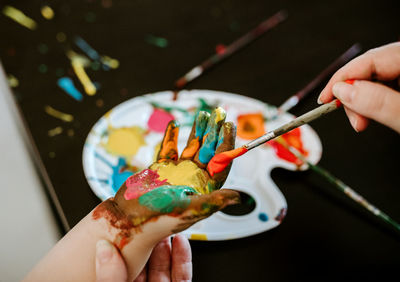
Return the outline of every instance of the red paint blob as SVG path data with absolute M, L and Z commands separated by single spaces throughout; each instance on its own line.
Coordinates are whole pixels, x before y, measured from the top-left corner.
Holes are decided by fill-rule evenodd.
M 349 79 L 344 81 L 346 82 L 344 83 L 347 83 L 351 85 L 353 85 L 355 81 L 354 79 Z
M 174 116 L 166 111 L 162 109 L 158 108 L 155 108 L 147 123 L 148 127 L 150 130 L 162 133 L 164 132 L 168 124 L 171 120 L 174 120 Z
M 293 154 L 281 144 L 273 140 L 270 141 L 266 143 L 271 146 L 274 150 L 277 156 L 282 159 L 295 164 L 297 165 L 301 165 L 304 163 L 300 160 Z M 281 136 L 286 142 L 289 145 L 297 149 L 302 155 L 307 156 L 308 152 L 303 148 L 303 146 L 301 138 L 301 133 L 300 128 L 297 128 Z
M 222 44 L 218 44 L 215 49 L 217 54 L 221 55 L 225 53 L 226 51 L 226 46 Z
M 157 172 L 149 169 L 146 169 L 134 175 L 133 175 L 126 180 L 126 186 L 127 188 L 124 194 L 124 198 L 127 200 L 135 199 L 148 192 L 158 187 L 166 184 L 168 180 L 159 180 L 159 176 Z
M 248 151 L 245 147 L 241 147 L 236 149 L 228 151 L 223 152 L 215 155 L 210 161 L 207 166 L 207 169 L 211 176 L 212 176 L 217 173 L 222 172 L 235 158 L 240 156 L 247 152 Z

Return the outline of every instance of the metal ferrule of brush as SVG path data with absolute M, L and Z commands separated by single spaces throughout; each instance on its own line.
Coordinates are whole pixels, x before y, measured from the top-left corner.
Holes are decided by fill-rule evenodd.
M 260 137 L 250 142 L 245 145 L 245 148 L 249 150 L 254 148 L 276 137 L 274 132 L 272 131 L 271 131 Z

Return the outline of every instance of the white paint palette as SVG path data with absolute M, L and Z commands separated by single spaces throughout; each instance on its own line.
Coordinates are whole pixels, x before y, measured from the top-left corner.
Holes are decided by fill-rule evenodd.
M 85 174 L 90 186 L 95 194 L 102 200 L 112 197 L 121 183 L 135 171 L 146 168 L 153 162 L 156 149 L 163 137 L 163 132 L 152 130 L 148 123 L 157 108 L 172 115 L 181 125 L 178 146 L 179 152 L 182 152 L 188 138 L 196 111 L 200 108 L 211 108 L 217 106 L 223 107 L 227 113 L 226 121 L 232 121 L 237 125 L 239 116 L 256 113 L 261 113 L 264 119 L 264 129 L 272 130 L 294 118 L 292 115 L 285 113 L 274 119 L 268 119 L 276 113 L 276 108 L 263 102 L 248 97 L 224 92 L 207 90 L 180 91 L 177 101 L 172 101 L 173 93 L 169 91 L 159 92 L 134 98 L 122 103 L 111 110 L 96 123 L 88 135 L 83 152 L 83 165 Z M 271 178 L 270 173 L 273 168 L 280 167 L 290 170 L 305 170 L 306 166 L 299 166 L 278 156 L 272 146 L 263 145 L 234 160 L 231 171 L 223 187 L 237 190 L 246 193 L 254 199 L 253 208 L 248 214 L 236 215 L 218 212 L 208 218 L 197 223 L 181 233 L 191 239 L 204 240 L 225 240 L 246 237 L 269 230 L 279 225 L 286 213 L 287 205 L 285 198 Z M 135 156 L 127 159 L 108 153 L 105 149 L 104 145 L 107 140 L 109 128 L 133 127 L 143 128 L 145 144 L 138 149 Z M 322 155 L 322 146 L 317 134 L 309 125 L 305 125 L 300 128 L 300 137 L 303 147 L 308 153 L 308 160 L 315 165 Z M 241 146 L 249 141 L 237 136 L 236 147 Z

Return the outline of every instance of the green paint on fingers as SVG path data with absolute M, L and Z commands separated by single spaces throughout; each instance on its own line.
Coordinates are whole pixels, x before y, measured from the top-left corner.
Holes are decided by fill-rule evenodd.
M 185 209 L 190 204 L 191 200 L 189 195 L 198 194 L 193 188 L 184 185 L 180 186 L 165 185 L 157 188 L 139 197 L 139 203 L 144 206 L 153 211 L 164 213 L 170 213 L 176 208 L 180 208 Z

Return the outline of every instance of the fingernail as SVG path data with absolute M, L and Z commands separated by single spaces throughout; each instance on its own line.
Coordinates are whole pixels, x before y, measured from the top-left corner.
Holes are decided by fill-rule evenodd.
M 320 95 L 317 100 L 317 103 L 321 105 L 322 104 L 324 103 L 321 101 Z
M 352 124 L 353 129 L 357 132 L 359 132 L 357 128 L 358 123 L 358 119 L 356 117 L 352 116 L 350 119 L 350 123 Z
M 96 245 L 96 258 L 100 264 L 103 264 L 107 262 L 112 258 L 113 254 L 113 246 L 106 240 L 99 240 Z
M 335 83 L 332 89 L 332 91 L 335 97 L 336 97 L 342 102 L 346 103 L 350 103 L 352 99 L 354 91 L 354 86 L 350 84 L 343 82 L 337 82 L 339 83 Z

